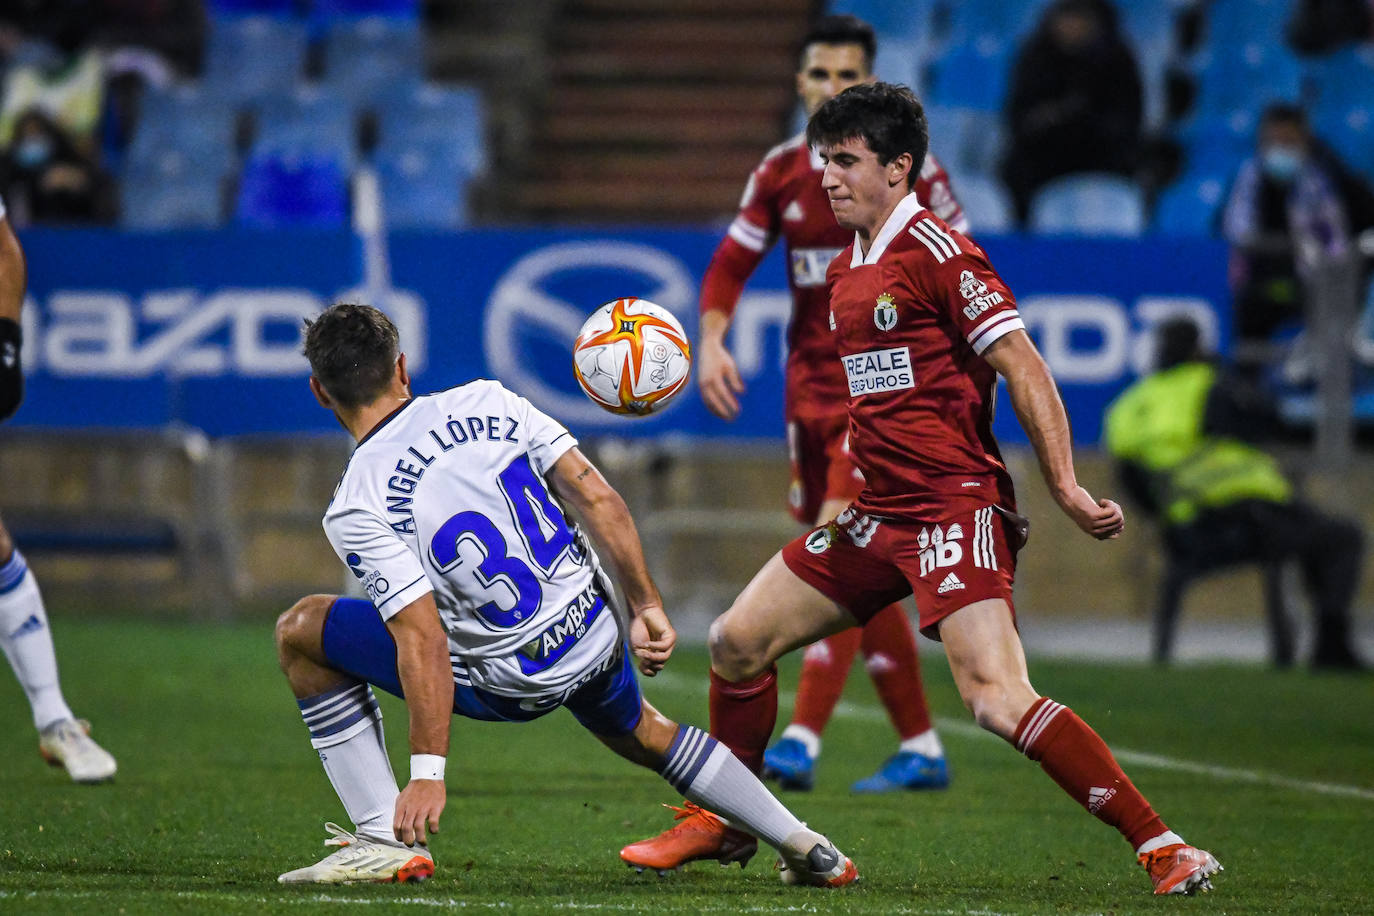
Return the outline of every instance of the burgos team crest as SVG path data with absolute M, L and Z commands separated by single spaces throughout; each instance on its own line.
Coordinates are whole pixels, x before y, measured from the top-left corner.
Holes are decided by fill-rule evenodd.
M 877 328 L 882 331 L 887 331 L 893 328 L 897 322 L 897 312 L 894 305 L 894 296 L 889 293 L 883 293 L 877 297 L 874 313 L 874 321 Z

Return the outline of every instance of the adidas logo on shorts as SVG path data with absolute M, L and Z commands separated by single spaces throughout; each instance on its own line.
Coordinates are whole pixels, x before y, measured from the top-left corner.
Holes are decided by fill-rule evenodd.
M 945 578 L 937 588 L 937 594 L 944 594 L 956 590 L 963 589 L 967 586 L 951 571 Z

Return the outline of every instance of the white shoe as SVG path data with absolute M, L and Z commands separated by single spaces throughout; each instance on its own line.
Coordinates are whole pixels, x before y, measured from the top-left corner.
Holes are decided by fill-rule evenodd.
M 40 733 L 39 752 L 50 765 L 65 767 L 74 782 L 88 784 L 109 781 L 115 775 L 117 767 L 115 758 L 89 738 L 90 724 L 85 720 L 64 719 L 49 726 Z
M 842 853 L 823 836 L 804 829 L 788 837 L 779 851 L 780 857 L 776 866 L 783 884 L 809 886 L 825 888 L 840 888 L 855 882 L 860 878 L 852 861 Z
M 433 857 L 424 846 L 409 847 L 384 843 L 349 833 L 333 823 L 326 823 L 325 827 L 334 836 L 324 841 L 324 845 L 343 847 L 314 865 L 294 870 L 278 876 L 279 882 L 285 884 L 336 884 L 414 882 L 422 881 L 434 875 Z

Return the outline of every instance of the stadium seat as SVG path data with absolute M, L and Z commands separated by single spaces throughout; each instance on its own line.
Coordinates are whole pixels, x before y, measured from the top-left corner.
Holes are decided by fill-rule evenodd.
M 1089 173 L 1062 177 L 1043 186 L 1033 197 L 1030 212 L 1030 229 L 1036 233 L 1134 237 L 1141 234 L 1145 225 L 1145 212 L 1143 196 L 1138 186 L 1130 180 L 1114 174 Z
M 464 171 L 470 174 L 481 172 L 486 164 L 485 115 L 482 94 L 473 87 L 443 87 L 428 85 L 419 87 L 405 87 L 385 97 L 378 111 L 378 156 L 396 158 L 409 148 L 421 147 L 428 151 L 447 147 L 447 155 Z
M 423 54 L 421 34 L 417 21 L 371 17 L 362 19 L 337 21 L 328 27 L 324 40 L 324 84 L 356 105 L 373 105 L 383 96 L 401 87 L 419 85 L 423 76 Z
M 1206 117 L 1220 115 L 1239 110 L 1259 111 L 1269 104 L 1278 102 L 1299 103 L 1303 96 L 1303 66 L 1297 57 L 1283 45 L 1267 45 L 1255 41 L 1200 52 L 1193 68 L 1198 88 L 1194 110 L 1198 115 Z
M 237 115 L 229 107 L 196 87 L 185 86 L 166 91 L 149 91 L 144 94 L 137 126 L 123 162 L 123 171 L 159 171 L 164 174 L 183 171 L 180 164 L 184 159 L 185 171 L 222 175 L 230 168 L 236 156 Z
M 889 0 L 834 0 L 829 5 L 829 12 L 833 14 L 851 14 L 871 24 L 878 34 L 880 47 L 886 40 L 903 40 L 925 42 L 939 42 L 943 36 L 941 17 L 944 10 L 939 0 L 907 0 L 901 3 L 894 3 Z
M 927 95 L 931 103 L 944 106 L 969 108 L 989 112 L 1001 111 L 1006 99 L 1014 51 L 1007 42 L 987 35 L 976 41 L 955 46 L 941 55 L 931 66 L 931 83 Z
M 1003 0 L 960 0 L 949 6 L 948 42 L 955 46 L 990 40 L 1016 47 L 1035 29 L 1051 0 L 1022 0 L 1018 2 Z
M 1004 149 L 1004 130 L 1000 113 L 964 108 L 928 105 L 925 109 L 932 152 L 950 172 L 963 175 L 996 176 Z
M 1014 209 L 1009 195 L 999 182 L 989 177 L 976 175 L 951 175 L 951 186 L 969 221 L 969 234 L 975 238 L 1014 231 Z
M 350 169 L 357 160 L 357 133 L 352 109 L 347 100 L 332 92 L 319 87 L 301 87 L 289 93 L 272 96 L 262 100 L 255 110 L 257 127 L 252 152 L 283 156 L 325 157 L 334 158 Z
M 882 81 L 909 86 L 918 96 L 922 94 L 922 73 L 925 65 L 923 44 L 915 40 L 891 38 L 883 40 L 879 45 L 874 64 L 874 73 Z
M 291 227 L 332 228 L 346 226 L 348 194 L 345 168 L 340 161 L 326 157 L 255 155 L 250 157 L 243 171 L 235 211 L 236 220 L 240 225 L 264 229 Z
M 1323 109 L 1316 114 L 1313 125 L 1315 133 L 1335 151 L 1344 164 L 1363 175 L 1366 181 L 1374 183 L 1374 93 L 1365 104 L 1356 104 L 1344 109 Z
M 1156 232 L 1169 235 L 1215 235 L 1217 230 L 1218 212 L 1223 203 L 1228 178 L 1214 173 L 1192 173 L 1184 176 L 1163 191 L 1156 202 L 1152 226 Z
M 1124 0 L 1118 3 L 1121 28 L 1125 35 L 1138 47 L 1143 45 L 1173 48 L 1175 22 L 1181 9 L 1187 5 L 1187 0 Z
M 204 174 L 189 174 L 176 180 L 154 173 L 125 175 L 120 184 L 120 226 L 129 230 L 158 230 L 219 227 L 223 222 L 224 197 L 222 181 Z
M 307 41 L 305 25 L 300 22 L 263 16 L 250 16 L 245 18 L 213 20 L 206 55 L 204 83 L 209 93 L 236 105 L 289 91 L 303 78 Z
M 286 17 L 295 16 L 300 10 L 301 0 L 210 0 L 207 4 L 212 18 L 227 18 L 258 15 Z
M 1224 117 L 1193 116 L 1178 126 L 1174 135 L 1183 151 L 1183 170 L 1188 173 L 1229 176 L 1233 174 L 1241 162 L 1254 152 L 1254 137 L 1258 120 L 1258 111 L 1236 111 Z
M 1284 27 L 1293 5 L 1292 0 L 1211 0 L 1205 5 L 1203 46 L 1205 50 L 1218 51 L 1244 44 L 1255 43 L 1270 47 L 1284 47 Z
M 440 156 L 426 156 L 424 150 L 412 149 L 395 158 L 380 158 L 376 164 L 386 223 L 390 229 L 453 229 L 462 227 L 467 221 L 466 190 L 468 175 Z
M 1374 47 L 1350 47 L 1307 62 L 1307 74 L 1312 90 L 1312 107 L 1318 111 L 1342 111 L 1357 107 L 1374 105 L 1374 94 L 1369 87 L 1374 86 Z
M 420 0 L 313 0 L 310 4 L 310 15 L 314 20 L 331 21 L 373 17 L 385 17 L 418 21 L 420 13 Z

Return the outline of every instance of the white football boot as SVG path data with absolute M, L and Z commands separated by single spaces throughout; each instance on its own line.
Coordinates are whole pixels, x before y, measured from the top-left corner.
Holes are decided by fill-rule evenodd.
M 285 884 L 337 884 L 415 882 L 422 881 L 434 875 L 433 855 L 422 845 L 411 847 L 385 843 L 363 836 L 351 834 L 332 822 L 324 825 L 333 836 L 324 841 L 324 845 L 343 847 L 314 865 L 294 870 L 278 876 L 279 882 Z
M 808 829 L 803 829 L 788 837 L 779 851 L 780 855 L 776 867 L 784 884 L 809 886 L 825 888 L 840 888 L 858 881 L 859 876 L 854 863 L 823 836 Z
M 89 737 L 90 725 L 86 720 L 65 719 L 52 724 L 40 732 L 39 749 L 41 755 L 50 765 L 65 767 L 74 782 L 85 784 L 92 784 L 112 780 L 117 768 L 115 759 Z

